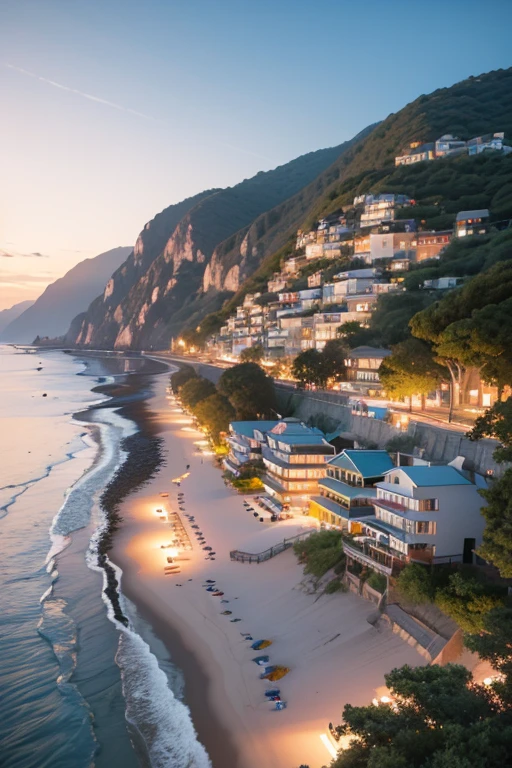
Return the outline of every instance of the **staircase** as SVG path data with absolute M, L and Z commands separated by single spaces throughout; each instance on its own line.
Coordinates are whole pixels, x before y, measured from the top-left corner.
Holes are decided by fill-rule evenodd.
M 230 551 L 230 560 L 235 561 L 253 563 L 261 563 L 292 547 L 295 542 L 308 538 L 311 534 L 316 532 L 317 528 L 312 528 L 285 539 L 277 544 L 259 553 L 249 553 L 238 550 Z

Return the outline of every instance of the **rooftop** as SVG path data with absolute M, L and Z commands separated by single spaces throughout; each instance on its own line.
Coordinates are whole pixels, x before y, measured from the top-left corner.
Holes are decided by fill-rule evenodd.
M 348 357 L 353 359 L 362 358 L 384 358 L 392 354 L 391 350 L 380 348 L 375 348 L 368 346 L 359 346 L 354 349 L 349 353 Z
M 480 218 L 484 218 L 489 217 L 490 214 L 488 209 L 480 209 L 476 210 L 471 210 L 458 212 L 456 218 L 456 222 L 463 221 L 469 219 Z
M 327 489 L 350 500 L 358 498 L 376 498 L 376 489 L 371 487 L 367 488 L 361 487 L 354 487 L 333 478 L 326 477 L 319 480 L 319 486 Z
M 394 470 L 404 473 L 412 482 L 417 487 L 429 487 L 442 486 L 465 485 L 473 485 L 470 481 L 461 474 L 458 470 L 451 466 L 414 466 L 410 467 L 401 467 Z
M 235 421 L 230 423 L 230 427 L 233 432 L 249 438 L 254 439 L 254 430 L 256 429 L 262 432 L 268 432 L 279 423 L 277 420 L 268 421 L 262 420 L 257 420 L 255 421 Z
M 383 450 L 346 449 L 329 461 L 328 465 L 344 469 L 352 472 L 356 472 L 364 478 L 370 478 L 382 476 L 388 471 L 394 468 L 393 461 L 387 452 Z

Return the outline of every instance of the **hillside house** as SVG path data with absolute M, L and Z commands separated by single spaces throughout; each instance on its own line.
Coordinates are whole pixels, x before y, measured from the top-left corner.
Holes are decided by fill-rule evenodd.
M 435 157 L 438 158 L 462 153 L 466 152 L 466 142 L 450 134 L 445 134 L 435 141 Z
M 361 228 L 374 226 L 394 221 L 395 217 L 395 213 L 397 209 L 411 206 L 415 203 L 406 195 L 390 194 L 382 194 L 378 195 L 367 195 L 365 198 L 364 209 L 360 219 L 360 226 Z
M 440 255 L 449 244 L 453 234 L 453 230 L 447 230 L 436 232 L 417 232 L 416 259 L 416 263 L 430 259 L 439 258 Z
M 495 133 L 491 133 L 481 136 L 473 138 L 467 141 L 468 155 L 476 155 L 486 151 L 503 151 L 508 152 L 512 151 L 512 148 L 504 146 L 504 132 L 499 132 Z
M 440 277 L 440 278 L 425 280 L 423 284 L 423 289 L 436 290 L 448 290 L 453 289 L 457 287 L 463 283 L 463 277 Z
M 413 232 L 394 233 L 390 233 L 380 234 L 370 234 L 370 261 L 373 262 L 386 259 L 391 260 L 400 252 L 402 258 L 407 258 L 414 261 L 416 257 L 417 234 Z
M 434 160 L 435 158 L 435 146 L 434 142 L 423 144 L 419 142 L 413 142 L 407 150 L 404 150 L 402 155 L 395 157 L 395 164 L 396 166 L 413 164 L 418 162 Z
M 484 528 L 484 519 L 481 513 L 482 499 L 478 492 L 479 488 L 465 473 L 454 466 L 421 466 L 395 467 L 385 472 L 383 481 L 376 484 L 376 496 L 373 501 L 375 517 L 365 516 L 351 529 L 359 534 L 354 542 L 343 542 L 343 548 L 350 561 L 355 561 L 390 576 L 408 562 L 431 564 L 457 562 L 474 563 L 474 549 L 480 545 Z M 484 486 L 483 478 L 480 487 Z
M 489 226 L 489 222 L 490 214 L 488 209 L 481 209 L 477 210 L 463 211 L 456 214 L 456 236 L 461 237 L 487 233 Z

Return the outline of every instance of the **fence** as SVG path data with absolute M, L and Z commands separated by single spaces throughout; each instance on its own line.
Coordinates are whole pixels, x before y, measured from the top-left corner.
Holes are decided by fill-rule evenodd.
M 249 553 L 238 550 L 230 551 L 230 559 L 234 561 L 254 563 L 261 563 L 292 547 L 295 541 L 299 541 L 308 537 L 318 529 L 312 528 L 291 537 L 283 539 L 283 541 L 259 553 Z

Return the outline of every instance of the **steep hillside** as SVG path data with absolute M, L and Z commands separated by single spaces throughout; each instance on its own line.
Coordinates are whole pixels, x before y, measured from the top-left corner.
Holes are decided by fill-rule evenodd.
M 98 297 L 81 320 L 76 319 L 66 339 L 71 343 L 105 347 L 166 347 L 172 334 L 178 332 L 192 313 L 188 307 L 202 291 L 204 274 L 216 246 L 241 229 L 250 225 L 256 217 L 292 196 L 332 163 L 344 147 L 335 147 L 311 153 L 266 173 L 261 173 L 231 188 L 204 193 L 182 204 L 186 208 L 178 220 L 176 206 L 172 207 L 172 217 L 162 213 L 158 233 L 149 245 L 144 241 L 146 231 L 152 231 L 158 218 L 146 225 L 126 266 L 108 284 L 102 297 Z M 223 296 L 216 295 L 211 306 L 205 300 L 204 313 L 217 307 Z M 143 264 L 138 262 L 139 254 L 145 259 Z
M 27 309 L 34 304 L 34 300 L 25 300 L 27 301 L 20 302 L 7 309 L 0 311 L 0 333 L 13 321 L 18 317 Z
M 437 192 L 429 192 L 429 179 L 436 174 L 442 174 L 446 163 L 421 163 L 414 167 L 401 167 L 395 170 L 394 157 L 413 141 L 432 142 L 447 132 L 465 139 L 491 132 L 504 131 L 509 143 L 512 139 L 512 67 L 469 78 L 448 88 L 439 89 L 428 95 L 423 95 L 383 121 L 362 144 L 342 158 L 339 164 L 339 177 L 316 202 L 303 225 L 307 228 L 324 215 L 351 201 L 355 195 L 370 191 L 370 186 L 376 185 L 376 191 L 383 191 L 384 187 L 390 191 L 402 191 L 407 172 L 423 173 L 421 196 L 426 197 Z M 463 178 L 467 172 L 463 170 L 457 197 L 472 193 L 471 178 Z
M 62 277 L 47 287 L 41 296 L 27 309 L 4 329 L 0 337 L 3 341 L 31 343 L 37 335 L 42 336 L 56 337 L 64 334 L 78 309 L 85 309 L 93 297 L 100 292 L 113 271 L 126 259 L 131 249 L 127 247 L 118 247 L 95 257 L 82 261 L 70 270 Z
M 295 233 L 312 206 L 329 186 L 338 178 L 338 158 L 344 156 L 350 149 L 371 133 L 377 124 L 366 128 L 351 140 L 343 144 L 343 152 L 339 154 L 334 163 L 306 187 L 279 205 L 256 218 L 249 226 L 239 231 L 230 238 L 217 246 L 213 254 L 212 259 L 205 271 L 202 288 L 206 292 L 212 288 L 221 291 L 237 291 L 245 278 L 252 274 L 267 254 L 274 252 L 283 246 L 290 235 Z
M 504 157 L 491 156 L 463 157 L 396 168 L 393 159 L 413 141 L 427 142 L 435 140 L 445 133 L 451 133 L 465 139 L 488 132 L 504 131 L 509 143 L 512 139 L 512 68 L 469 78 L 451 87 L 440 89 L 427 96 L 423 95 L 379 124 L 368 136 L 345 153 L 311 185 L 283 205 L 293 209 L 306 195 L 309 203 L 295 228 L 310 229 L 322 217 L 352 203 L 354 196 L 369 193 L 392 192 L 409 194 L 422 204 L 414 210 L 428 228 L 451 227 L 456 211 L 471 208 L 490 207 L 494 221 L 512 216 L 512 156 Z M 218 329 L 224 317 L 233 310 L 247 292 L 263 289 L 270 274 L 279 267 L 280 261 L 294 250 L 289 237 L 287 247 L 277 240 L 268 248 L 264 248 L 262 261 L 217 316 L 208 317 L 202 326 L 212 331 Z M 280 214 L 277 208 L 267 214 L 269 220 Z M 215 286 L 223 284 L 219 279 Z

